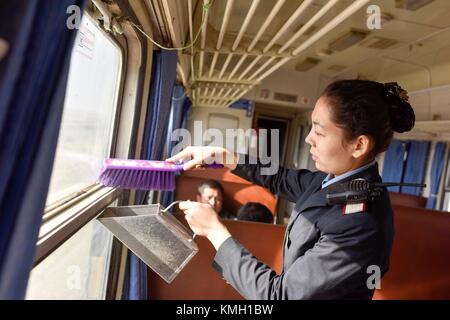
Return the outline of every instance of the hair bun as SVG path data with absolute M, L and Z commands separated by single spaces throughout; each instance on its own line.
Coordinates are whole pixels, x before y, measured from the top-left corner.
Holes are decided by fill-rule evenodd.
M 406 91 L 399 84 L 395 82 L 391 82 L 389 83 L 385 83 L 384 86 L 386 98 L 389 103 L 389 111 L 392 129 L 396 132 L 400 133 L 405 132 L 410 130 L 414 127 L 415 119 L 415 115 L 413 110 L 409 102 L 409 98 Z

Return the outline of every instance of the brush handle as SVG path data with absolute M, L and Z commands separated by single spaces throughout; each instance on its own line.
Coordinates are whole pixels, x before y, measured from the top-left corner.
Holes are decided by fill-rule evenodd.
M 149 160 L 129 159 L 119 159 L 112 158 L 106 159 L 104 161 L 102 172 L 108 169 L 125 170 L 153 171 L 163 171 L 172 172 L 181 171 L 183 168 L 183 166 L 179 164 L 170 163 L 162 161 Z
M 211 164 L 204 164 L 200 166 L 203 168 L 211 168 L 213 169 L 224 168 L 224 165 L 223 164 L 213 163 Z
M 134 169 L 138 170 L 161 171 L 179 171 L 183 170 L 183 164 L 179 164 L 171 163 L 163 161 L 147 160 L 129 159 L 117 159 L 112 158 L 104 160 L 104 169 Z M 223 164 L 214 163 L 210 164 L 204 164 L 200 166 L 203 168 L 224 168 Z

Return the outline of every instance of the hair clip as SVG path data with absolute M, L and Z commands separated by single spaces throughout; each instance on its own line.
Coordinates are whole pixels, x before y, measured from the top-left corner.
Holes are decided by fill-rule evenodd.
M 396 96 L 402 99 L 403 101 L 408 102 L 409 98 L 407 94 L 409 93 L 406 90 L 402 89 L 400 85 L 399 86 L 397 82 L 390 82 L 384 84 L 384 87 L 388 96 L 391 95 Z

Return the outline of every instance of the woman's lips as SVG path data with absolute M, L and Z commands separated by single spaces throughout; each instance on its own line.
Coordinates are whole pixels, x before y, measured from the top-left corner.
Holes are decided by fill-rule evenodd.
M 312 158 L 315 162 L 317 159 L 317 157 L 313 154 L 311 153 Z

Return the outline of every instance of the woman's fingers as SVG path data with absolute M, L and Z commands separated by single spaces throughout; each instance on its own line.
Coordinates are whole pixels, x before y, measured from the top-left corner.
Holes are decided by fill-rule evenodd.
M 185 162 L 183 161 L 189 160 L 183 164 L 183 170 L 189 170 L 195 168 L 200 165 L 201 165 L 202 161 L 201 157 L 197 156 L 192 148 L 189 147 L 175 155 L 165 160 L 168 162 L 172 162 L 172 163 L 180 161 Z
M 194 208 L 198 206 L 198 202 L 192 201 L 183 201 L 178 204 L 180 210 L 183 210 L 185 213 L 186 215 L 186 210 Z
M 201 168 L 208 164 L 219 163 L 225 163 L 223 157 L 225 154 L 225 149 L 217 147 L 209 147 L 211 146 L 203 147 L 194 147 L 190 146 L 183 150 L 177 154 L 165 160 L 171 162 L 175 162 L 180 161 L 184 162 L 183 165 L 183 170 L 189 170 L 195 168 Z
M 165 160 L 168 162 L 175 162 L 186 159 L 191 157 L 192 153 L 189 147 L 188 147 L 175 155 Z
M 201 167 L 202 160 L 200 159 L 194 159 L 187 162 L 183 165 L 183 170 L 189 170 L 195 168 Z
M 184 213 L 186 214 L 185 217 L 186 220 L 189 224 L 191 222 L 192 218 L 192 214 L 190 213 Z

